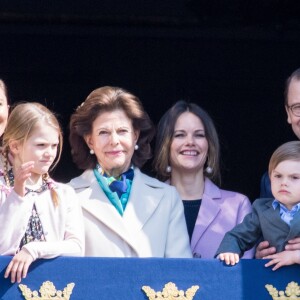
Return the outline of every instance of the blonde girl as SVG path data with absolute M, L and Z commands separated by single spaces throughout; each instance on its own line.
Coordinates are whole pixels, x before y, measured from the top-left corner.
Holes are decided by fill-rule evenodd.
M 58 122 L 54 114 L 41 104 L 35 103 L 21 103 L 15 107 L 9 117 L 6 129 L 3 138 L 3 158 L 4 166 L 0 178 L 0 255 L 14 255 L 6 270 L 5 278 L 10 276 L 12 283 L 26 277 L 30 264 L 38 258 L 51 258 L 61 255 L 79 256 L 83 254 L 84 244 L 82 214 L 75 192 L 70 186 L 54 182 L 49 176 L 48 171 L 56 165 L 60 158 L 62 150 L 62 133 Z M 9 170 L 8 156 L 14 167 Z

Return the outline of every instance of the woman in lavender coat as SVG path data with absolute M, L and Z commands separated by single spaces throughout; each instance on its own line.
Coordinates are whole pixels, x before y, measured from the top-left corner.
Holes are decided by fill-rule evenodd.
M 220 189 L 217 185 L 220 181 L 219 160 L 219 142 L 215 127 L 212 120 L 208 114 L 196 104 L 178 100 L 164 115 L 158 124 L 154 166 L 159 178 L 176 187 L 183 201 L 187 226 L 190 238 L 192 252 L 194 257 L 203 258 L 213 258 L 218 247 L 226 232 L 242 221 L 246 214 L 251 211 L 251 203 L 247 197 L 239 193 Z M 252 249 L 244 254 L 244 258 L 253 258 L 254 250 Z

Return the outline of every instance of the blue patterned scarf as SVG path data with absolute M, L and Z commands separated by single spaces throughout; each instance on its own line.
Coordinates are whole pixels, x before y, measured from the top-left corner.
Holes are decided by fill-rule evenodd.
M 124 212 L 128 201 L 134 174 L 133 167 L 123 173 L 117 178 L 109 176 L 104 172 L 98 163 L 96 167 L 93 171 L 98 183 L 110 201 L 122 216 Z

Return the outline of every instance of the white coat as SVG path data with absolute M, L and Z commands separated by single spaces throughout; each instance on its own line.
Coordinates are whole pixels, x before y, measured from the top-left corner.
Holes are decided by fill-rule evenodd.
M 190 248 L 188 235 L 184 216 L 183 205 L 175 188 L 168 185 L 144 174 L 143 175 L 138 168 L 134 168 L 134 177 L 128 202 L 123 217 L 118 213 L 116 209 L 111 203 L 99 185 L 93 173 L 93 170 L 87 170 L 80 176 L 72 179 L 70 183 L 77 193 L 83 210 L 85 229 L 85 256 L 114 257 L 192 257 Z

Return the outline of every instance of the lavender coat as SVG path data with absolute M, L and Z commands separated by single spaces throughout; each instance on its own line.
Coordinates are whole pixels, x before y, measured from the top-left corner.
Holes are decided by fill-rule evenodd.
M 199 257 L 208 259 L 213 258 L 226 232 L 232 229 L 236 225 L 242 222 L 243 218 L 251 211 L 251 203 L 247 197 L 239 193 L 223 190 L 216 186 L 213 182 L 206 178 L 205 180 L 204 193 L 202 199 L 201 206 L 197 218 L 191 241 L 191 247 L 194 257 Z M 252 258 L 254 255 L 254 248 L 244 253 L 243 258 Z

